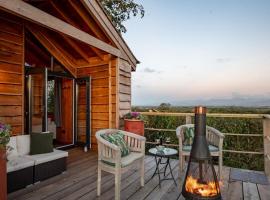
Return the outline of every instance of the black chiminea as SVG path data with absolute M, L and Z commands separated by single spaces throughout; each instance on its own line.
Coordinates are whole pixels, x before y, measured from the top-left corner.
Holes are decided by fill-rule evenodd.
M 186 199 L 191 200 L 221 200 L 221 196 L 220 191 L 219 184 L 213 164 L 212 160 L 208 146 L 208 143 L 206 139 L 206 108 L 199 106 L 195 108 L 195 136 L 193 142 L 186 174 L 184 182 L 182 189 L 182 194 Z

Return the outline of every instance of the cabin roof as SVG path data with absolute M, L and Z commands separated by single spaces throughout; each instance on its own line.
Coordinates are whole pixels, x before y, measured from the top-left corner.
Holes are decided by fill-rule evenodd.
M 124 43 L 124 44 L 128 49 L 132 55 L 136 60 L 136 63 L 139 64 L 140 62 L 135 56 L 130 48 L 120 33 L 118 32 L 109 16 L 108 15 L 105 11 L 103 7 L 99 1 L 95 0 L 99 5 L 101 9 L 102 9 L 104 14 L 106 15 L 108 20 L 110 21 L 111 27 L 115 30 L 118 35 L 122 40 Z
M 123 59 L 129 62 L 129 63 L 134 71 L 139 62 L 134 55 L 121 35 L 116 29 L 100 4 L 97 0 L 85 0 L 77 1 L 71 0 L 65 3 L 60 1 L 40 0 L 10 0 L 8 1 L 0 1 L 0 9 L 7 11 L 25 19 L 33 24 L 37 24 L 54 31 L 55 35 L 59 34 L 63 36 L 68 43 L 72 45 L 74 50 L 79 51 L 82 57 L 86 58 L 85 48 L 85 44 L 90 47 L 95 54 L 102 59 L 102 56 L 107 53 Z M 53 38 L 52 33 L 48 38 Z M 64 46 L 62 42 L 60 44 Z

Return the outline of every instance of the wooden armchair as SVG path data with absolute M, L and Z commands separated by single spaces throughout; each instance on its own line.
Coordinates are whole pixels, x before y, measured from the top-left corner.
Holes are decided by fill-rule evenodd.
M 207 126 L 206 129 L 206 137 L 209 144 L 209 148 L 211 156 L 215 156 L 219 157 L 219 178 L 221 178 L 222 167 L 223 163 L 222 152 L 224 135 L 219 131 L 212 127 Z M 176 134 L 179 140 L 179 165 L 180 171 L 182 171 L 184 167 L 185 156 L 189 156 L 190 155 L 191 147 L 183 144 L 184 138 L 184 133 L 185 129 L 192 127 L 194 127 L 194 124 L 184 124 L 186 125 L 179 126 L 176 130 Z
M 120 190 L 121 174 L 128 170 L 136 160 L 140 162 L 140 174 L 141 178 L 140 181 L 142 188 L 144 185 L 144 168 L 145 146 L 145 141 L 146 141 L 145 137 L 137 135 L 136 134 L 124 131 L 120 132 L 124 134 L 124 138 L 129 147 L 130 151 L 129 155 L 125 156 L 126 157 L 121 157 L 121 153 L 120 148 L 116 145 L 109 142 L 102 137 L 103 134 L 111 134 L 120 131 L 116 129 L 104 129 L 96 132 L 96 137 L 98 145 L 98 169 L 97 192 L 97 196 L 100 196 L 101 190 L 101 172 L 102 170 L 110 173 L 115 174 L 115 199 L 118 200 L 120 199 Z

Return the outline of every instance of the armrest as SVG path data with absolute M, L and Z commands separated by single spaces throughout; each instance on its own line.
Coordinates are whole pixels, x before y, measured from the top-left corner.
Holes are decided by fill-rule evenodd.
M 132 133 L 131 132 L 123 131 L 124 132 L 124 136 L 125 135 L 132 138 L 136 139 L 140 141 L 146 141 L 146 138 L 143 136 Z
M 212 127 L 208 127 L 208 131 L 209 129 L 211 133 L 216 135 L 220 138 L 224 138 L 225 137 L 223 133 L 222 133 L 218 130 Z
M 146 138 L 142 136 L 129 132 L 125 131 L 123 131 L 123 133 L 125 136 L 125 140 L 129 147 L 131 151 L 139 152 L 144 153 L 145 153 L 145 146 Z
M 98 160 L 101 161 L 101 160 L 106 161 L 112 163 L 114 163 L 115 165 L 119 165 L 117 164 L 120 163 L 121 159 L 121 152 L 120 147 L 119 147 L 116 145 L 111 143 L 104 139 L 99 135 L 96 135 L 96 136 L 98 143 Z
M 106 146 L 116 151 L 120 151 L 120 148 L 116 145 L 111 143 L 99 136 L 97 136 L 97 139 L 99 143 L 101 143 Z
M 216 129 L 212 127 L 207 127 L 207 138 L 209 143 L 213 145 L 218 147 L 221 152 L 223 146 L 224 134 L 223 134 L 219 131 Z

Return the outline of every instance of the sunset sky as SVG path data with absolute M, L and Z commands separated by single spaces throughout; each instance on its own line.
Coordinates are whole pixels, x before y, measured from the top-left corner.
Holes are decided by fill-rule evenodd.
M 144 18 L 134 18 L 125 23 L 128 30 L 124 37 L 136 56 L 141 62 L 132 78 L 132 105 L 158 105 L 163 102 L 168 102 L 174 104 L 179 104 L 193 100 L 197 100 L 247 98 L 270 98 L 270 0 L 264 0 L 160 0 L 136 0 L 143 4 L 146 12 Z

